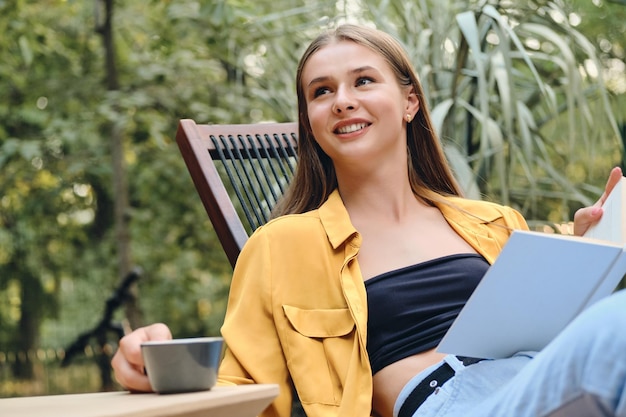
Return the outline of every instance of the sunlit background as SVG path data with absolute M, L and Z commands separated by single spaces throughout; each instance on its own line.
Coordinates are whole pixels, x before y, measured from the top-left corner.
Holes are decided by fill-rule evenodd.
M 611 166 L 624 164 L 624 138 L 626 134 L 626 5 L 623 0 L 563 1 L 346 0 L 342 1 L 276 0 L 150 1 L 0 0 L 0 297 L 0 396 L 7 397 L 120 389 L 111 377 L 109 361 L 118 339 L 115 329 L 128 329 L 159 320 L 169 323 L 176 337 L 219 334 L 231 271 L 173 140 L 179 118 L 191 118 L 201 123 L 248 123 L 296 120 L 294 74 L 299 55 L 318 30 L 347 21 L 379 27 L 404 43 L 423 83 L 432 115 L 456 174 L 469 196 L 508 204 L 522 211 L 535 229 L 568 234 L 574 209 L 597 200 Z M 134 270 L 139 275 L 128 293 L 116 290 Z M 111 326 L 98 337 L 78 338 L 103 324 Z M 68 356 L 73 343 L 80 349 Z M 106 304 L 116 307 L 107 315 Z

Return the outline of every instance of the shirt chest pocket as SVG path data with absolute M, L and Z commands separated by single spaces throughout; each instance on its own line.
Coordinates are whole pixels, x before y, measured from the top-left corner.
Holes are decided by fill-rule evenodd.
M 288 323 L 281 337 L 288 366 L 296 389 L 302 403 L 315 403 L 333 405 L 339 405 L 351 358 L 358 349 L 354 320 L 348 309 L 303 309 L 292 306 L 284 305 L 283 310 Z

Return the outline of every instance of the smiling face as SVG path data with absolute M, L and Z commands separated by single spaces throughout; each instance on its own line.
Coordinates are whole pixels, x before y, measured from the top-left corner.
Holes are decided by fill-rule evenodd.
M 442 147 L 435 133 L 417 74 L 401 44 L 391 35 L 371 27 L 348 24 L 343 24 L 319 34 L 304 51 L 297 67 L 296 82 L 298 129 L 298 161 L 295 174 L 283 199 L 276 204 L 274 215 L 301 213 L 320 207 L 333 191 L 350 180 L 360 181 L 378 177 L 386 184 L 407 175 L 413 193 L 429 202 L 438 201 L 438 195 L 461 195 L 460 191 L 447 164 Z M 413 120 L 407 125 L 405 117 L 409 113 Z M 387 171 L 377 171 L 386 162 Z M 396 177 L 391 177 L 394 164 Z
M 333 41 L 311 55 L 303 68 L 301 83 L 311 130 L 317 143 L 332 160 L 337 168 L 345 163 L 372 164 L 375 160 L 378 164 L 387 155 L 406 158 L 406 114 L 415 115 L 419 108 L 419 102 L 411 87 L 401 86 L 387 61 L 379 54 L 367 47 L 351 41 Z

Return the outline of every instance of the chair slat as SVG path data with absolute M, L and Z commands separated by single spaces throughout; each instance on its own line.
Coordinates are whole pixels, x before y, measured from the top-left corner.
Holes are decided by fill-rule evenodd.
M 284 192 L 295 171 L 297 152 L 297 123 L 271 123 L 239 125 L 219 125 L 197 124 L 191 119 L 182 119 L 179 124 L 176 136 L 177 142 L 199 194 L 219 239 L 233 267 L 241 249 L 251 232 L 269 220 L 272 209 Z

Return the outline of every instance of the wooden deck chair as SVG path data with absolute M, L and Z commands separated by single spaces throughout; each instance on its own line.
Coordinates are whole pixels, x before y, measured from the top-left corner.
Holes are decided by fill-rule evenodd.
M 283 193 L 295 170 L 297 139 L 297 123 L 282 123 L 223 125 L 196 124 L 193 120 L 184 119 L 179 122 L 176 138 L 177 143 L 218 238 L 233 268 L 242 248 L 252 231 L 269 220 L 270 212 L 276 201 Z M 291 417 L 307 417 L 295 392 Z
M 197 124 L 192 120 L 184 119 L 179 122 L 176 140 L 191 176 L 221 244 L 233 268 L 242 248 L 252 231 L 269 220 L 270 212 L 277 200 L 283 193 L 295 170 L 297 139 L 297 123 L 273 123 L 230 125 L 219 125 Z

